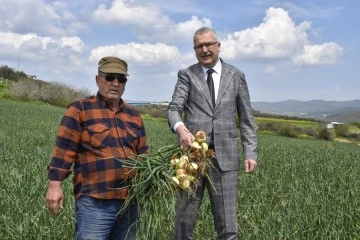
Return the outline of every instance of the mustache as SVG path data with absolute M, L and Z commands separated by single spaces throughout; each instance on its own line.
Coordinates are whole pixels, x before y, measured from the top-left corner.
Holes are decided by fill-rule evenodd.
M 207 57 L 213 55 L 209 52 L 205 53 L 204 53 L 200 56 L 203 57 Z

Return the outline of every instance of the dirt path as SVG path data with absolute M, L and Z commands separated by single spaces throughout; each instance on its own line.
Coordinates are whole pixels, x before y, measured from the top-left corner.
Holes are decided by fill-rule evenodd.
M 339 138 L 335 138 L 334 141 L 346 143 L 351 143 L 351 141 L 345 139 Z
M 346 139 L 340 138 L 336 138 L 333 140 L 337 142 L 350 143 L 354 143 L 352 142 Z M 356 144 L 360 147 L 360 143 L 355 143 Z

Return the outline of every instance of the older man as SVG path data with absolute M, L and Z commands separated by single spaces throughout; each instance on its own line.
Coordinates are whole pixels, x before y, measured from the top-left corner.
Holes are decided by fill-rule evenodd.
M 102 58 L 99 62 L 96 82 L 98 89 L 97 95 L 76 101 L 68 108 L 61 122 L 55 147 L 54 147 L 52 159 L 48 167 L 48 190 L 46 196 L 46 204 L 52 214 L 56 215 L 59 208 L 63 208 L 63 194 L 60 183 L 73 172 L 74 195 L 76 200 L 76 239 L 92 239 L 96 240 L 115 239 L 119 240 L 128 239 L 135 239 L 136 233 L 136 222 L 138 218 L 138 210 L 135 201 L 124 214 L 116 216 L 122 206 L 128 193 L 129 180 L 133 174 L 129 169 L 122 168 L 119 159 L 124 159 L 148 152 L 148 148 L 143 121 L 137 111 L 121 99 L 128 79 L 128 66 L 125 61 L 117 57 L 110 56 Z

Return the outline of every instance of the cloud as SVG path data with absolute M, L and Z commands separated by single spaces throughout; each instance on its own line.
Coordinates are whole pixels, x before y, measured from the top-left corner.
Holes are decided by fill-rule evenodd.
M 3 54 L 7 49 L 11 49 L 16 52 L 10 54 L 17 55 L 18 50 L 24 57 L 28 56 L 30 60 L 43 59 L 57 57 L 62 55 L 66 52 L 74 52 L 79 53 L 83 52 L 84 44 L 79 37 L 62 37 L 58 38 L 50 37 L 41 37 L 35 34 L 24 34 L 8 33 L 0 32 L 0 54 Z
M 311 22 L 305 21 L 298 25 L 291 19 L 288 13 L 284 9 L 270 7 L 267 11 L 262 23 L 255 27 L 232 33 L 227 36 L 222 42 L 222 47 L 221 51 L 222 57 L 229 59 L 263 59 L 278 60 L 291 59 L 296 65 L 327 64 L 331 64 L 335 63 L 343 51 L 341 47 L 335 43 L 326 43 L 318 45 L 312 45 L 309 41 L 307 32 L 311 27 Z
M 345 9 L 341 6 L 339 6 L 327 7 L 323 5 L 319 6 L 317 4 L 311 3 L 305 4 L 303 7 L 298 4 L 291 2 L 287 1 L 289 2 L 279 2 L 278 6 L 281 6 L 289 11 L 294 17 L 299 18 L 297 17 L 304 18 L 309 18 L 313 19 L 318 18 L 330 18 L 334 16 L 338 16 Z
M 210 19 L 206 18 L 199 19 L 197 16 L 192 16 L 191 19 L 183 22 L 181 22 L 172 27 L 170 26 L 169 38 L 171 39 L 175 39 L 180 37 L 185 40 L 190 41 L 188 40 L 193 38 L 193 36 L 194 32 L 201 27 L 205 26 L 212 27 L 212 23 Z M 161 35 L 156 36 L 161 38 Z
M 159 41 L 167 43 L 184 41 L 189 42 L 193 37 L 194 32 L 199 28 L 205 26 L 213 27 L 212 26 L 211 20 L 207 18 L 202 18 L 200 19 L 196 16 L 192 16 L 190 19 L 179 23 L 170 22 L 167 24 L 160 25 L 153 29 L 139 27 L 135 28 L 135 33 L 139 39 L 150 41 L 155 41 L 155 42 Z
M 195 30 L 205 25 L 211 27 L 212 24 L 210 19 L 206 18 L 198 18 L 197 16 L 193 16 L 188 20 L 182 22 L 176 23 L 168 16 L 162 13 L 159 7 L 153 4 L 141 4 L 126 0 L 114 0 L 109 8 L 105 5 L 100 5 L 93 13 L 93 19 L 98 22 L 105 24 L 128 26 L 132 27 L 134 33 L 139 39 L 156 42 L 158 41 L 165 42 L 185 40 L 191 39 Z
M 162 82 L 168 82 L 169 78 L 171 80 L 176 79 L 176 75 L 179 69 L 183 69 L 197 61 L 194 53 L 192 52 L 186 53 L 180 52 L 177 47 L 160 43 L 153 44 L 147 43 L 139 44 L 134 42 L 126 44 L 119 44 L 107 46 L 102 46 L 92 49 L 89 56 L 89 62 L 98 62 L 102 57 L 112 55 L 117 56 L 125 60 L 129 65 L 129 74 L 133 77 L 139 80 L 144 80 L 142 87 L 146 89 L 149 88 L 155 88 L 147 81 L 150 79 Z
M 164 64 L 168 64 L 174 62 L 180 54 L 176 46 L 171 46 L 161 43 L 152 44 L 146 43 L 141 44 L 132 42 L 125 44 L 119 44 L 107 46 L 101 46 L 91 50 L 89 59 L 92 61 L 95 60 L 97 61 L 103 57 L 109 55 L 114 55 L 123 58 L 127 61 L 135 63 L 138 65 L 146 66 L 150 66 Z
M 71 73 L 83 71 L 86 67 L 87 62 L 82 61 L 84 60 L 83 54 L 84 44 L 79 37 L 61 37 L 57 38 L 53 37 L 41 37 L 35 34 L 21 34 L 0 32 L 0 60 L 7 59 L 7 61 L 11 59 L 13 60 L 20 58 L 23 65 L 31 64 L 33 66 L 32 71 L 45 72 L 45 69 L 50 69 L 53 74 L 63 75 L 66 72 Z
M 344 49 L 335 43 L 331 42 L 330 43 L 326 43 L 319 45 L 306 45 L 304 46 L 304 50 L 302 54 L 294 57 L 293 62 L 297 65 L 301 66 L 306 65 L 320 65 L 335 64 L 340 55 L 342 55 Z
M 272 73 L 276 71 L 277 70 L 276 66 L 270 65 L 269 65 L 265 67 L 264 72 L 267 73 Z
M 286 11 L 280 8 L 270 8 L 266 11 L 266 15 L 262 23 L 258 26 L 229 34 L 227 38 L 223 41 L 222 54 L 228 58 L 283 58 L 291 56 L 299 47 L 307 43 L 307 37 L 306 30 L 310 28 L 310 22 L 304 22 L 296 27 L 295 24 Z
M 41 0 L 20 0 L 16 1 L 10 0 L 2 0 L 0 7 L 0 29 L 3 31 L 15 32 L 21 34 L 32 33 L 36 33 L 39 35 L 52 35 L 59 36 L 72 35 L 79 30 L 86 28 L 84 24 L 80 23 L 73 15 L 71 12 L 66 9 L 66 4 L 59 2 L 54 2 L 53 5 L 46 3 Z
M 94 19 L 99 22 L 106 23 L 118 23 L 126 25 L 132 25 L 139 26 L 151 24 L 155 28 L 161 24 L 165 24 L 171 20 L 167 17 L 162 15 L 159 8 L 157 6 L 149 4 L 147 5 L 139 5 L 131 1 L 123 0 L 114 0 L 110 8 L 107 8 L 106 5 L 101 5 L 94 11 L 93 15 Z
M 80 52 L 79 53 L 83 52 L 84 46 L 84 44 L 79 37 L 61 37 L 59 42 L 61 47 L 65 48 L 67 47 L 76 52 Z

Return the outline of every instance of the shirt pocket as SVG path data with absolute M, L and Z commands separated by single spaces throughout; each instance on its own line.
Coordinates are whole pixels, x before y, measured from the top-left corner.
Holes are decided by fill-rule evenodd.
M 137 141 L 139 137 L 143 136 L 142 135 L 141 131 L 137 129 L 132 127 L 126 126 L 126 129 L 129 141 L 133 143 Z
M 89 125 L 87 128 L 88 134 L 89 132 L 91 146 L 96 147 L 106 147 L 107 145 L 107 140 L 110 134 L 110 128 L 105 124 L 100 123 L 98 124 Z

